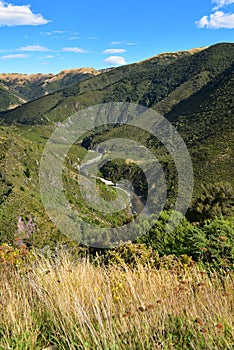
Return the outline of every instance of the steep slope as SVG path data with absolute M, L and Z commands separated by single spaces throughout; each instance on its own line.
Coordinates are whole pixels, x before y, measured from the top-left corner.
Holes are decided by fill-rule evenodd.
M 83 108 L 103 102 L 116 101 L 124 101 L 138 103 L 148 107 L 152 107 L 156 109 L 160 112 L 169 112 L 172 107 L 188 97 L 200 89 L 230 67 L 234 60 L 234 44 L 222 43 L 202 50 L 160 55 L 139 63 L 117 68 L 85 81 L 67 88 L 63 90 L 29 103 L 20 108 L 0 115 L 4 122 L 9 123 L 16 122 L 30 124 L 41 124 L 63 120 L 76 111 Z
M 176 127 L 185 140 L 193 161 L 195 182 L 194 198 L 201 192 L 201 183 L 213 183 L 219 181 L 228 181 L 234 185 L 234 70 L 234 44 L 223 43 L 203 50 L 160 55 L 139 63 L 114 69 L 31 102 L 13 110 L 0 114 L 2 124 L 9 124 L 0 127 L 0 182 L 1 186 L 0 227 L 0 235 L 5 241 L 16 234 L 18 220 L 21 215 L 26 224 L 32 218 L 36 224 L 35 233 L 32 239 L 39 247 L 59 241 L 67 242 L 67 238 L 61 237 L 57 229 L 49 220 L 41 203 L 38 178 L 38 169 L 43 148 L 54 127 L 54 123 L 67 117 L 81 108 L 107 101 L 123 101 L 138 102 L 164 112 L 166 116 Z M 69 203 L 77 209 L 84 219 L 97 223 L 113 225 L 129 221 L 128 211 L 112 217 L 91 210 L 85 203 L 77 187 L 77 167 L 86 150 L 76 144 L 67 158 L 64 186 Z M 167 181 L 170 207 L 177 189 L 176 171 L 173 161 L 152 135 L 131 130 L 125 126 L 111 128 L 101 135 L 95 134 L 87 137 L 86 147 L 106 139 L 124 137 L 136 139 L 156 154 L 164 170 Z M 117 167 L 109 164 L 102 170 L 104 175 L 110 179 L 126 170 L 131 162 L 123 165 L 117 160 Z M 99 188 L 105 198 L 113 198 L 115 194 L 99 183 Z M 130 170 L 136 174 L 144 192 L 144 185 L 138 168 L 130 165 Z
M 23 103 L 27 102 L 25 101 L 14 93 L 10 91 L 4 86 L 3 87 L 0 83 L 0 111 L 4 111 L 6 110 L 15 108 Z
M 177 129 L 183 137 L 190 150 L 193 161 L 197 183 L 204 182 L 217 182 L 221 180 L 228 181 L 234 185 L 234 91 L 234 63 L 229 70 L 225 71 L 199 91 L 177 105 L 165 116 L 174 123 Z
M 48 244 L 55 245 L 58 241 L 67 243 L 70 239 L 61 235 L 58 230 L 50 220 L 46 213 L 41 200 L 39 180 L 39 164 L 45 144 L 53 129 L 51 126 L 20 126 L 16 127 L 0 127 L 0 241 L 14 241 L 15 237 L 27 236 L 27 232 L 21 232 L 16 225 L 21 217 L 26 227 L 27 223 L 31 220 L 35 225 L 33 229 L 34 234 L 31 242 L 39 247 L 42 247 Z M 104 226 L 122 224 L 128 222 L 131 217 L 129 207 L 115 214 L 104 213 L 94 210 L 86 203 L 80 190 L 77 185 L 78 177 L 77 168 L 82 158 L 86 155 L 87 151 L 76 144 L 70 151 L 68 155 L 69 159 L 64 167 L 63 180 L 65 192 L 71 206 L 76 210 L 78 210 L 81 217 L 88 222 L 98 222 Z M 107 200 L 113 200 L 118 196 L 115 190 L 101 182 L 97 182 L 98 190 L 100 194 Z
M 165 115 L 167 119 L 171 121 L 185 141 L 190 153 L 193 162 L 195 181 L 195 188 L 194 195 L 197 196 L 201 190 L 201 183 L 215 183 L 223 180 L 234 184 L 234 85 L 234 64 L 188 98 L 180 102 L 172 108 L 170 112 Z M 106 139 L 112 139 L 120 137 L 135 138 L 153 151 L 157 149 L 158 145 L 158 141 L 144 133 L 137 133 L 124 127 L 114 128 L 100 135 L 92 135 L 86 138 L 84 144 L 87 148 Z M 109 174 L 111 176 L 111 167 Z

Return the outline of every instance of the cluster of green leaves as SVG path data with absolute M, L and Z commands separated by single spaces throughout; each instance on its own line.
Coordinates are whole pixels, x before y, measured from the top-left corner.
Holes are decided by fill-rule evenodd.
M 220 266 L 232 268 L 234 267 L 234 222 L 233 218 L 226 219 L 220 218 L 206 221 L 203 226 L 191 223 L 185 218 L 182 218 L 181 222 L 174 230 L 170 230 L 168 223 L 171 213 L 165 211 L 159 217 L 147 233 L 138 238 L 137 242 L 146 244 L 156 250 L 159 254 L 161 256 L 174 254 L 176 256 L 184 255 L 191 256 L 196 261 L 207 263 L 216 266 Z
M 148 247 L 144 244 L 133 244 L 129 242 L 111 250 L 107 250 L 104 254 L 102 254 L 95 259 L 100 263 L 107 265 L 118 265 L 122 266 L 126 265 L 132 268 L 139 266 L 137 265 L 148 266 L 154 266 L 158 263 L 159 259 L 158 253 L 151 248 L 153 247 Z
M 184 254 L 179 256 L 173 254 L 161 256 L 159 256 L 158 252 L 150 246 L 143 243 L 130 243 L 123 244 L 113 249 L 100 253 L 92 260 L 95 263 L 107 265 L 118 265 L 124 268 L 125 267 L 133 269 L 140 267 L 138 266 L 151 267 L 155 267 L 158 269 L 162 268 L 165 269 L 183 270 L 195 264 L 192 258 Z

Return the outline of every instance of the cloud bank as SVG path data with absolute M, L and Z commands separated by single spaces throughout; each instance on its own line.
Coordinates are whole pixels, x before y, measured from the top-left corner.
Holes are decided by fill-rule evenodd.
M 234 29 L 234 14 L 230 13 L 225 13 L 221 11 L 216 11 L 216 12 L 208 16 L 204 16 L 197 22 L 196 23 L 199 28 L 216 29 L 224 28 L 229 29 Z
M 0 1 L 0 26 L 18 26 L 25 25 L 36 26 L 46 24 L 50 22 L 50 21 L 45 19 L 41 14 L 35 14 L 31 11 L 30 6 L 31 5 L 16 5 L 3 2 L 5 1 Z

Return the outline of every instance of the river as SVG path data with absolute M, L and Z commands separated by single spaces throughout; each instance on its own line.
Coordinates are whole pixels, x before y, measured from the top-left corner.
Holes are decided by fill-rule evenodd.
M 89 174 L 88 169 L 90 167 L 97 163 L 102 159 L 103 159 L 105 152 L 104 152 L 90 150 L 88 152 L 89 154 L 94 153 L 98 154 L 98 155 L 91 159 L 87 161 L 79 167 L 79 172 L 85 176 L 95 178 L 101 181 L 107 185 L 110 186 L 117 188 L 120 190 L 125 192 L 128 196 L 131 209 L 133 215 L 137 215 L 143 210 L 144 206 L 144 205 L 140 198 L 136 195 L 132 189 L 127 189 L 123 182 L 120 182 L 116 184 L 111 181 L 107 180 L 103 178 L 92 175 Z

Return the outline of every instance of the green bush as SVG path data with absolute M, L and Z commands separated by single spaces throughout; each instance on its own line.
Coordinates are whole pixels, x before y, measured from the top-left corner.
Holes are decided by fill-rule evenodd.
M 213 264 L 217 264 L 224 267 L 233 267 L 234 261 L 234 219 L 224 220 L 226 219 L 215 219 L 217 220 L 207 222 L 202 229 L 206 238 L 206 243 L 203 255 L 203 260 Z
M 147 233 L 138 239 L 138 243 L 143 243 L 157 251 L 161 257 L 162 256 L 173 255 L 178 257 L 184 255 L 192 257 L 193 260 L 214 266 L 233 268 L 234 264 L 234 218 L 225 219 L 221 217 L 214 220 L 206 221 L 203 226 L 188 222 L 184 217 L 174 231 L 168 231 L 168 220 L 170 216 L 170 212 L 163 212 L 158 219 Z
M 146 245 L 151 246 L 154 250 L 158 251 L 159 255 L 161 256 L 169 254 L 181 255 L 187 253 L 186 248 L 186 237 L 188 230 L 193 230 L 194 226 L 187 221 L 186 218 L 182 217 L 180 213 L 174 213 L 175 217 L 173 218 L 176 220 L 181 220 L 178 226 L 174 230 L 170 228 L 169 223 L 168 223 L 172 212 L 164 211 L 154 223 L 151 229 L 145 234 L 136 241 L 140 243 L 145 243 Z
M 205 220 L 212 219 L 221 215 L 227 216 L 233 214 L 234 204 L 234 191 L 231 184 L 226 182 L 220 182 L 218 183 L 202 185 L 203 190 L 201 195 L 194 202 L 191 208 L 188 213 L 188 218 L 192 221 L 198 221 L 204 223 Z

